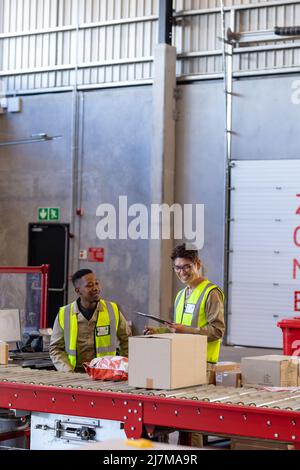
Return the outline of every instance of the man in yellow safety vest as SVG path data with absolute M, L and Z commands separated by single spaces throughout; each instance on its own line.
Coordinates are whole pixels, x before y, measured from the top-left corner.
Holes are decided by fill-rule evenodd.
M 212 364 L 218 362 L 221 341 L 225 331 L 224 314 L 224 295 L 220 288 L 205 278 L 200 274 L 201 260 L 199 259 L 197 250 L 187 250 L 185 244 L 181 244 L 174 248 L 171 257 L 173 264 L 173 268 L 177 276 L 186 287 L 178 292 L 175 299 L 174 306 L 174 322 L 170 327 L 174 332 L 178 333 L 197 334 L 206 335 L 208 340 L 207 351 L 207 362 Z M 144 332 L 146 334 L 171 332 L 169 328 L 159 328 L 147 326 Z
M 94 358 L 109 355 L 116 355 L 119 347 L 118 353 L 123 356 L 128 356 L 128 338 L 131 334 L 130 330 L 123 315 L 115 302 L 105 300 L 100 297 L 101 286 L 99 281 L 90 269 L 81 269 L 72 276 L 72 280 L 78 299 L 70 304 L 60 308 L 53 327 L 50 345 L 50 358 L 58 371 L 66 371 L 83 370 L 83 364 L 90 361 Z
M 174 322 L 167 328 L 147 326 L 143 334 L 166 333 L 172 331 L 176 333 L 195 334 L 206 335 L 208 340 L 207 347 L 207 363 L 208 377 L 214 363 L 218 362 L 221 341 L 225 331 L 224 312 L 224 295 L 220 288 L 201 275 L 200 270 L 202 263 L 198 256 L 198 251 L 186 249 L 185 243 L 174 248 L 171 257 L 173 264 L 173 269 L 179 279 L 186 287 L 179 291 L 175 297 L 174 308 Z M 197 432 L 191 432 L 190 444 L 195 447 L 203 447 L 203 436 Z M 180 431 L 179 436 L 179 444 L 182 437 Z

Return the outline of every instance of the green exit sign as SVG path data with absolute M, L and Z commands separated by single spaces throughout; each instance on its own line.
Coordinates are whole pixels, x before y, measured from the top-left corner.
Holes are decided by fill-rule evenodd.
M 59 221 L 60 219 L 60 208 L 46 207 L 40 207 L 42 208 L 38 208 L 38 221 L 42 221 L 40 222 L 47 221 Z
M 58 208 L 49 208 L 49 220 L 52 221 L 59 221 L 60 219 L 60 209 Z

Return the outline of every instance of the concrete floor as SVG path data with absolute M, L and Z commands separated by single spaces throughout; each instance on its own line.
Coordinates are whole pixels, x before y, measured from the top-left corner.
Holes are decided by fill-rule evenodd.
M 240 362 L 242 357 L 260 356 L 265 355 L 272 355 L 274 354 L 279 355 L 283 354 L 282 349 L 272 349 L 247 347 L 233 346 L 228 346 L 222 345 L 220 352 L 219 361 L 229 361 Z

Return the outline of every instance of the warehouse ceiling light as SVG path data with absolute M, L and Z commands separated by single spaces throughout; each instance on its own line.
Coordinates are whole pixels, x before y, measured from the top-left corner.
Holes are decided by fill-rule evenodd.
M 0 141 L 0 147 L 3 146 L 14 145 L 32 143 L 48 141 L 57 139 L 62 137 L 61 135 L 55 136 L 49 136 L 48 134 L 44 133 L 39 133 L 37 134 L 32 134 L 30 137 L 22 139 L 18 139 L 9 141 Z

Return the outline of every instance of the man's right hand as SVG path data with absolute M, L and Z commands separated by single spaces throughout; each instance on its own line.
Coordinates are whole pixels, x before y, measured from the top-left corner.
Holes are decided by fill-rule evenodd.
M 154 327 L 150 326 L 146 326 L 143 332 L 144 335 L 150 335 L 155 334 L 157 329 Z

